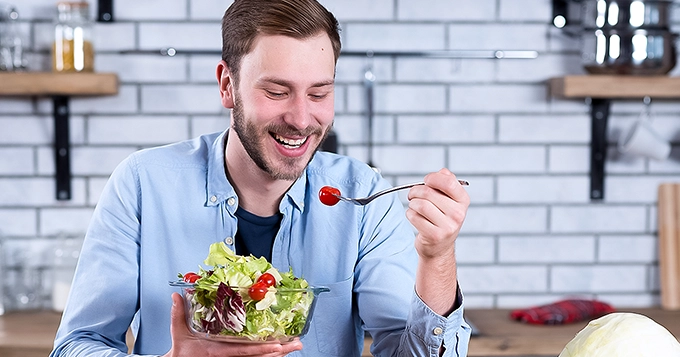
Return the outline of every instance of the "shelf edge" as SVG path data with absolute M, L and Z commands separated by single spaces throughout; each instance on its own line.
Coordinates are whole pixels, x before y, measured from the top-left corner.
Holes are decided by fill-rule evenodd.
M 560 98 L 571 99 L 582 98 L 619 99 L 639 99 L 648 96 L 653 98 L 674 99 L 680 98 L 680 77 L 658 76 L 590 75 L 572 75 L 568 76 L 551 78 L 549 81 L 549 89 L 552 96 Z
M 114 95 L 118 94 L 119 83 L 117 74 L 113 73 L 62 73 L 40 72 L 10 72 L 6 73 L 0 73 L 0 96 L 52 96 L 56 95 L 71 96 L 97 96 Z

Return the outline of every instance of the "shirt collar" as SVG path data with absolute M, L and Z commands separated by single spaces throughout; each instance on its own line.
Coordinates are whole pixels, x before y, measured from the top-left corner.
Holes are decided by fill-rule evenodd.
M 208 159 L 206 193 L 206 206 L 215 206 L 231 197 L 236 197 L 236 192 L 226 177 L 225 168 L 225 147 L 228 130 L 224 130 L 214 141 L 211 146 Z
M 304 211 L 304 201 L 306 192 L 307 184 L 307 178 L 308 166 L 304 171 L 302 175 L 297 179 L 288 191 L 285 196 L 286 199 L 282 200 L 282 201 L 279 207 L 280 211 L 283 211 L 286 205 L 287 205 L 286 200 L 290 201 L 291 203 L 301 211 Z

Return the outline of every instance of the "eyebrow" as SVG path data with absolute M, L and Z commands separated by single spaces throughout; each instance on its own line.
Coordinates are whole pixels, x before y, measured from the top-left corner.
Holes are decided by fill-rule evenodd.
M 279 85 L 286 87 L 293 87 L 293 82 L 274 77 L 263 77 L 256 82 L 261 83 L 271 83 Z M 313 88 L 326 87 L 324 86 L 334 85 L 334 79 L 314 83 L 311 87 Z

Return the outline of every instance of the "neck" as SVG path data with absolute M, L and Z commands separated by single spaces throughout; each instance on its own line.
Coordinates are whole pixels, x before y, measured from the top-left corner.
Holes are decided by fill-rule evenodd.
M 266 217 L 271 216 L 279 212 L 279 205 L 283 196 L 295 181 L 279 180 L 275 179 L 258 167 L 249 156 L 243 147 L 238 137 L 234 131 L 230 130 L 225 150 L 225 164 L 227 177 L 234 188 L 239 198 L 239 206 L 249 212 L 262 217 Z

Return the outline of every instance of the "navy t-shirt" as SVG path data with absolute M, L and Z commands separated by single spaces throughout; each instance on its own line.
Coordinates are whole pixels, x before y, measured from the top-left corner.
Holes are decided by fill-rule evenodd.
M 269 217 L 261 217 L 246 211 L 239 206 L 235 213 L 238 219 L 238 228 L 235 237 L 235 244 L 236 254 L 241 255 L 247 255 L 251 254 L 256 257 L 263 257 L 271 262 L 272 250 L 274 239 L 279 229 L 282 216 L 281 212 Z

